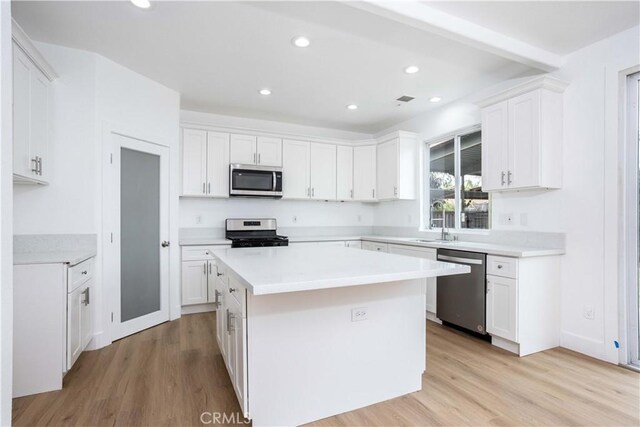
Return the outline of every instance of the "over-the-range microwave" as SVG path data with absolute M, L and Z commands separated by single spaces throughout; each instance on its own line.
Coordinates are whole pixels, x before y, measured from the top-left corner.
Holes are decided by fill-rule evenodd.
M 229 192 L 230 196 L 243 197 L 260 197 L 281 198 L 283 194 L 282 191 L 282 167 L 235 164 L 230 164 Z

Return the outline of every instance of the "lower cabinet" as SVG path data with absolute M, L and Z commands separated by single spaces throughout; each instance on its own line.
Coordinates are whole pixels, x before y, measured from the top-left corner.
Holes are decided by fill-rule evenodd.
M 487 332 L 493 336 L 498 336 L 514 342 L 518 342 L 517 329 L 518 312 L 517 307 L 517 280 L 514 279 L 488 275 L 487 280 L 486 319 L 486 326 Z
M 68 268 L 67 277 L 67 326 L 66 371 L 70 370 L 80 355 L 91 341 L 93 328 L 91 291 L 93 287 L 93 281 L 94 260 L 92 258 L 79 264 Z
M 246 290 L 234 277 L 230 277 L 224 269 L 220 268 L 216 277 L 214 287 L 218 299 L 216 303 L 217 308 L 216 317 L 216 338 L 244 417 L 248 417 L 247 378 L 247 352 L 246 345 L 247 339 L 246 296 Z
M 377 251 L 380 252 L 388 252 L 388 244 L 384 243 L 380 243 L 367 241 L 362 241 L 361 246 L 363 250 Z
M 185 246 L 182 250 L 181 294 L 181 305 L 186 306 L 216 302 L 216 280 L 218 272 L 216 262 L 212 254 L 215 247 Z M 229 245 L 222 245 L 218 248 L 227 247 Z

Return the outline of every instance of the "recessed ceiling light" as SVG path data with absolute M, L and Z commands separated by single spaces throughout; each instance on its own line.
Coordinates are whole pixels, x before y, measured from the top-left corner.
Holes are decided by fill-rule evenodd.
M 292 44 L 297 47 L 304 48 L 308 47 L 310 45 L 310 41 L 307 37 L 301 36 L 297 36 L 292 39 Z
M 404 69 L 405 73 L 410 74 L 414 74 L 418 72 L 420 68 L 414 65 L 410 65 L 412 66 L 408 66 Z
M 148 0 L 131 0 L 132 3 L 136 6 L 143 9 L 146 9 L 150 7 L 150 1 Z
M 354 110 L 358 109 L 358 106 L 355 104 L 350 104 L 345 107 L 350 110 Z
M 266 89 L 263 89 L 259 90 L 259 94 L 263 95 L 267 96 L 265 95 L 269 95 L 271 94 L 271 90 L 264 88 Z
M 438 96 L 433 96 L 435 97 L 432 97 L 428 100 L 432 103 L 435 103 L 440 102 L 442 98 Z

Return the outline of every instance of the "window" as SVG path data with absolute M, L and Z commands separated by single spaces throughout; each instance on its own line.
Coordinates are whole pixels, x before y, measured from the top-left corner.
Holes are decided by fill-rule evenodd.
M 481 132 L 477 126 L 428 143 L 425 148 L 425 186 L 425 198 L 426 204 L 423 208 L 425 221 L 425 228 L 441 228 L 444 222 L 445 228 L 456 229 L 488 229 L 490 222 L 490 201 L 489 194 L 482 191 L 481 150 Z

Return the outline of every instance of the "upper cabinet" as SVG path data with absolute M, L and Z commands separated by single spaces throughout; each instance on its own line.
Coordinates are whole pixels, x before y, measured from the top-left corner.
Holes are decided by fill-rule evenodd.
M 288 140 L 283 140 L 283 154 L 282 158 L 283 164 L 283 198 L 296 199 L 305 199 L 310 197 L 310 174 L 309 169 L 310 163 L 310 143 L 306 141 Z
M 50 181 L 51 173 L 50 127 L 51 121 L 51 82 L 57 77 L 55 73 L 19 26 L 14 21 L 12 30 L 13 46 L 13 169 L 14 183 L 28 183 L 45 184 Z
M 310 143 L 310 174 L 311 198 L 321 200 L 336 200 L 336 145 L 330 144 Z
M 551 77 L 543 76 L 498 94 L 480 103 L 482 110 L 482 191 L 501 191 L 546 188 L 560 188 L 562 184 L 562 121 L 563 114 L 562 95 L 567 84 Z
M 353 200 L 353 147 L 343 146 L 336 146 L 336 199 L 342 201 Z
M 366 146 L 357 146 L 353 148 L 353 199 L 359 201 L 376 201 L 376 145 L 368 145 Z
M 282 167 L 282 141 L 280 138 L 257 136 L 231 134 L 230 157 L 230 162 L 234 163 L 254 165 L 273 166 Z
M 229 185 L 229 133 L 209 132 L 202 130 L 184 129 L 182 141 L 182 196 L 214 197 L 228 197 Z
M 400 132 L 381 139 L 377 149 L 377 200 L 415 199 L 416 193 L 417 135 L 406 132 Z

